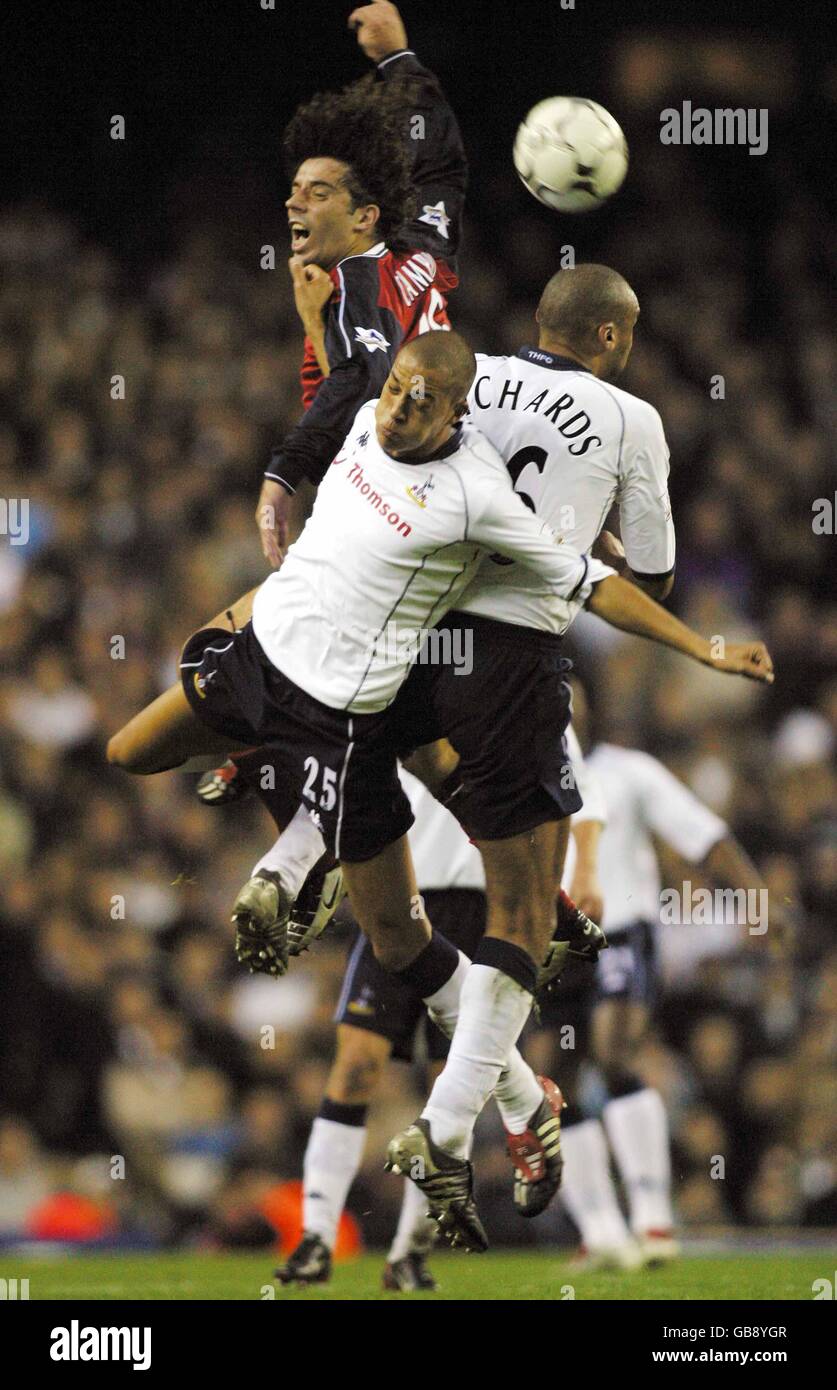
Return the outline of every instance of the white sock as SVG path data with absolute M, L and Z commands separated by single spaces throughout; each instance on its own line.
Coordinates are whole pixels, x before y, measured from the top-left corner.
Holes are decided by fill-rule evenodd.
M 511 1052 L 496 1087 L 495 1096 L 506 1129 L 512 1133 L 524 1133 L 544 1094 L 535 1074 L 515 1047 Z M 459 1015 L 461 991 L 471 962 L 460 950 L 458 968 L 441 989 L 424 1000 L 430 1017 L 447 1037 L 452 1039 Z
M 459 951 L 457 968 L 443 986 L 433 994 L 423 999 L 431 1019 L 448 1038 L 453 1037 L 459 1015 L 462 988 L 471 965 L 471 960 Z
M 589 1251 L 616 1249 L 631 1242 L 631 1235 L 619 1205 L 617 1193 L 610 1171 L 610 1156 L 602 1123 L 595 1118 L 562 1128 L 561 1145 L 564 1162 L 561 1197 L 579 1229 L 582 1242 Z
M 437 1229 L 436 1223 L 429 1217 L 426 1199 L 418 1187 L 410 1180 L 404 1180 L 402 1202 L 397 1229 L 387 1258 L 389 1263 L 394 1263 L 412 1253 L 426 1254 L 432 1247 Z
M 534 1114 L 544 1100 L 544 1092 L 533 1070 L 515 1047 L 509 1055 L 505 1070 L 501 1073 L 494 1094 L 505 1128 L 512 1134 L 520 1134 L 527 1130 Z
M 461 993 L 459 1018 L 456 1025 L 446 1066 L 436 1081 L 422 1115 L 428 1120 L 434 1142 L 448 1152 L 460 1157 L 467 1157 L 475 1121 L 507 1066 L 509 1056 L 531 1011 L 533 1001 L 531 993 L 498 968 L 472 963 L 467 971 Z
M 283 885 L 292 896 L 296 898 L 308 874 L 322 856 L 326 847 L 322 836 L 304 804 L 300 804 L 292 820 L 265 855 L 254 866 L 252 877 L 264 868 L 279 873 Z
M 671 1171 L 668 1122 L 662 1098 L 658 1091 L 650 1088 L 644 1089 L 609 1101 L 603 1109 L 603 1119 L 612 1151 L 627 1192 L 632 1230 L 639 1235 L 650 1230 L 669 1230 L 674 1225 L 671 1198 Z
M 349 1190 L 360 1166 L 366 1138 L 366 1128 L 317 1117 L 313 1123 L 305 1153 L 303 1175 L 303 1228 L 320 1236 L 331 1251 L 334 1247 L 338 1226 Z

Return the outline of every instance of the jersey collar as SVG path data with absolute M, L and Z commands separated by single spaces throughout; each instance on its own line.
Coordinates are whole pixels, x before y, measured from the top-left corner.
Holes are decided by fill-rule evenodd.
M 380 241 L 362 253 L 355 253 L 340 260 L 335 267 L 336 270 L 350 259 L 365 258 L 379 258 L 386 254 L 387 248 L 385 241 Z
M 450 440 L 435 453 L 429 457 L 419 460 L 394 460 L 410 466 L 422 466 L 446 459 L 458 451 L 462 444 L 462 433 L 463 427 L 460 422 L 455 428 Z
M 463 427 L 460 422 L 455 428 L 450 440 L 435 454 L 424 462 L 434 462 L 442 460 L 457 452 L 461 446 L 462 442 L 462 431 Z
M 516 353 L 517 357 L 541 366 L 556 370 L 569 370 L 591 374 L 588 368 L 574 359 L 552 353 L 538 347 L 524 346 Z

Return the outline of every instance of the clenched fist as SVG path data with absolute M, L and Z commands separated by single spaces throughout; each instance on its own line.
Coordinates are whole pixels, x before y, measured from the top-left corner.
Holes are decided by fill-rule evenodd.
M 370 60 L 377 63 L 388 55 L 406 48 L 408 44 L 406 30 L 396 5 L 386 0 L 374 0 L 374 2 L 360 6 L 349 15 L 348 26 L 356 31 L 360 47 Z
M 721 647 L 717 654 L 714 650 L 706 664 L 726 673 L 741 675 L 751 679 L 771 684 L 774 680 L 773 662 L 765 643 L 758 641 L 741 643 L 731 643 Z
M 296 308 L 304 327 L 309 333 L 322 322 L 322 312 L 335 290 L 334 284 L 327 272 L 317 265 L 305 265 L 299 255 L 292 255 L 289 262 Z

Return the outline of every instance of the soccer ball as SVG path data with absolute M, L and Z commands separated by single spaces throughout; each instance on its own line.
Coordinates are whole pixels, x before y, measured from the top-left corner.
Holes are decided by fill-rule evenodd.
M 628 147 L 620 126 L 609 112 L 595 101 L 573 97 L 551 97 L 540 102 L 532 108 L 518 129 L 513 150 L 514 164 L 521 179 L 530 192 L 549 208 L 568 213 L 584 212 L 598 206 L 621 186 L 628 167 Z

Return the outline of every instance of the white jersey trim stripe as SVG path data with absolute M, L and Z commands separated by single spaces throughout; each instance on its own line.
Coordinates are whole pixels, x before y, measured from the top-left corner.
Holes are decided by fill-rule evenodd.
M 405 56 L 416 56 L 414 51 L 409 49 L 393 53 L 377 64 L 379 70 L 393 61 L 395 61 Z
M 360 253 L 355 253 L 341 259 L 337 266 L 338 269 L 350 259 L 367 258 L 381 258 L 386 255 L 388 250 L 385 241 L 377 243 L 364 252 Z
M 338 274 L 340 283 L 341 295 L 341 300 L 338 318 L 338 324 L 344 340 L 348 356 L 352 357 L 352 345 L 345 328 L 344 321 L 346 298 L 345 282 L 342 270 L 338 265 Z
M 278 482 L 293 496 L 295 492 L 295 488 L 290 485 L 286 480 L 279 475 L 269 472 L 265 472 L 265 477 Z
M 231 648 L 233 643 L 232 641 L 223 648 L 217 648 L 210 646 L 204 648 L 204 655 L 209 652 L 222 654 Z M 199 666 L 203 664 L 203 658 L 201 661 L 188 663 L 180 663 L 180 668 L 183 669 Z

